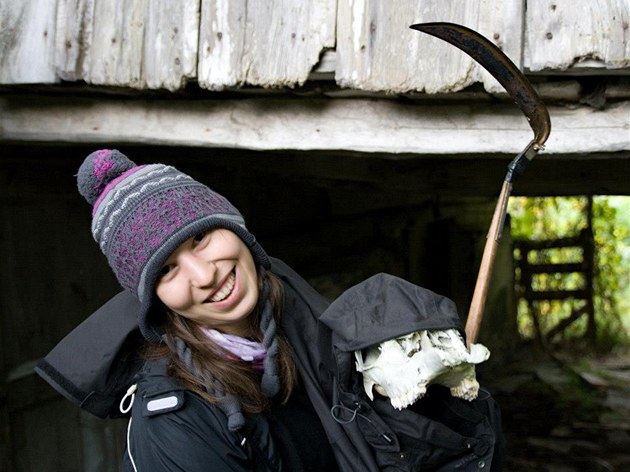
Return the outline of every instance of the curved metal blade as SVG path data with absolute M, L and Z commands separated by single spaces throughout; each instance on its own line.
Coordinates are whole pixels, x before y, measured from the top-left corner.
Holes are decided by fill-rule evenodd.
M 413 24 L 411 28 L 439 38 L 457 47 L 466 53 L 482 66 L 503 86 L 525 115 L 535 135 L 533 140 L 521 154 L 531 159 L 539 149 L 542 149 L 550 133 L 551 126 L 548 110 L 528 80 L 510 59 L 494 44 L 486 38 L 475 31 L 461 25 L 443 22 Z

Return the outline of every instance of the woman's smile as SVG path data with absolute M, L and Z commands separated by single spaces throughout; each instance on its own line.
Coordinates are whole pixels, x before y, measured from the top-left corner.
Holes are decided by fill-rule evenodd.
M 228 275 L 219 288 L 207 299 L 205 303 L 215 303 L 223 301 L 227 298 L 233 293 L 236 283 L 236 275 L 233 269 Z

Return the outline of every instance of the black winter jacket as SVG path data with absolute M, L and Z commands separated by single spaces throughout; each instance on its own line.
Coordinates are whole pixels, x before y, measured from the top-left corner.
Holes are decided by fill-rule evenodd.
M 141 471 L 176 471 L 199 472 L 207 471 L 210 463 L 213 471 L 246 472 L 250 471 L 331 472 L 337 470 L 334 456 L 323 429 L 306 395 L 301 388 L 297 389 L 286 404 L 275 403 L 266 415 L 246 415 L 246 424 L 237 432 L 231 432 L 226 427 L 226 416 L 220 409 L 185 389 L 166 373 L 167 359 L 147 361 L 135 379 L 137 388 L 133 402 L 132 417 L 128 432 L 128 448 L 124 457 L 124 471 L 134 472 L 133 464 Z
M 498 408 L 485 391 L 475 403 L 453 398 L 440 387 L 431 388 L 428 395 L 410 408 L 400 411 L 394 409 L 386 399 L 369 400 L 363 391 L 360 376 L 354 369 L 353 351 L 418 330 L 461 328 L 454 304 L 449 300 L 395 277 L 380 274 L 350 289 L 331 304 L 281 261 L 272 260 L 272 270 L 283 282 L 286 297 L 281 325 L 294 351 L 304 391 L 321 422 L 333 450 L 339 469 L 343 471 L 416 470 L 499 470 L 503 448 Z M 139 337 L 135 317 L 138 302 L 129 294 L 123 293 L 114 298 L 73 331 L 39 363 L 36 371 L 70 400 L 98 416 L 116 416 L 118 403 L 140 369 L 135 349 Z M 202 460 L 218 465 L 227 456 L 226 470 L 248 470 L 248 457 L 265 458 L 257 463 L 261 470 L 277 470 L 276 465 L 290 460 L 278 453 L 267 425 L 249 421 L 237 437 L 228 432 L 224 417 L 216 410 L 210 415 L 205 415 L 203 427 L 211 428 L 225 447 L 218 452 L 207 451 L 204 457 L 195 456 L 201 440 L 178 439 L 178 453 L 190 457 L 190 467 Z M 163 386 L 169 395 L 178 396 L 189 406 L 201 400 L 172 383 Z M 162 379 L 155 385 L 169 381 L 159 370 L 159 366 L 150 366 L 145 379 L 153 375 Z M 161 411 L 160 422 L 178 421 L 178 414 Z M 133 407 L 146 409 L 151 399 L 142 385 L 145 397 Z M 134 411 L 133 431 L 143 423 Z M 138 449 L 133 456 L 141 457 L 151 452 Z M 198 470 L 185 467 L 164 470 Z

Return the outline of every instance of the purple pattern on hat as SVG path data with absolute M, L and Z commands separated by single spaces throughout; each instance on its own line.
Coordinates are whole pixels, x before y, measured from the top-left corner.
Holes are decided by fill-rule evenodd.
M 192 178 L 178 171 L 172 167 L 158 164 L 143 166 L 126 178 L 116 182 L 116 186 L 108 192 L 104 192 L 93 216 L 92 227 L 93 234 L 101 248 L 105 252 L 110 239 L 110 235 L 117 225 L 125 219 L 121 216 L 134 209 L 137 204 L 158 190 L 194 182 Z
M 118 184 L 129 176 L 135 173 L 146 166 L 142 165 L 133 168 L 125 172 L 107 184 L 98 198 L 94 203 L 92 213 L 92 217 L 96 214 L 103 199 L 107 196 L 109 192 L 113 190 Z
M 237 210 L 222 196 L 195 182 L 186 182 L 185 186 L 180 186 L 153 193 L 135 206 L 111 237 L 106 249 L 109 261 L 122 286 L 137 294 L 140 274 L 144 265 L 156 250 L 168 241 L 177 231 L 188 223 L 213 214 L 223 214 L 240 216 Z

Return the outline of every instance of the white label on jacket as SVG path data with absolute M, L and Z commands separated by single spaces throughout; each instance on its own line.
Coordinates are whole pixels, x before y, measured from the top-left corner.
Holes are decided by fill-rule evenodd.
M 168 396 L 170 397 L 165 397 L 149 401 L 147 404 L 147 411 L 154 412 L 171 408 L 174 408 L 178 403 L 178 398 L 175 396 Z

